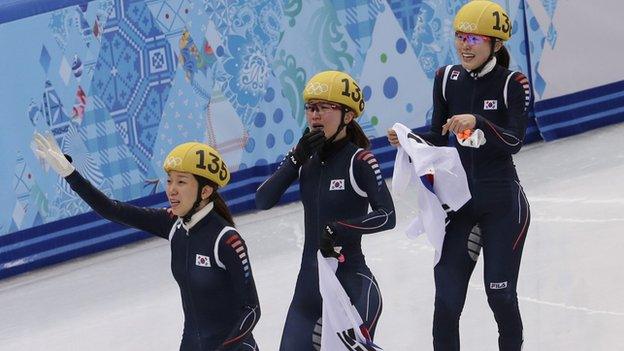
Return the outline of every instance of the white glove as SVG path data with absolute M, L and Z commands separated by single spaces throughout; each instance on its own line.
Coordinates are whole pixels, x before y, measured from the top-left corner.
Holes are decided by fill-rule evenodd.
M 75 168 L 66 158 L 60 149 L 56 141 L 52 135 L 48 133 L 45 137 L 36 131 L 34 135 L 35 147 L 36 147 L 35 152 L 41 158 L 57 173 L 62 177 L 66 177 L 72 173 L 75 169 Z
M 472 134 L 467 138 L 463 139 L 457 138 L 460 145 L 467 147 L 478 148 L 486 143 L 486 139 L 484 135 L 484 133 L 481 129 L 477 129 L 472 132 Z

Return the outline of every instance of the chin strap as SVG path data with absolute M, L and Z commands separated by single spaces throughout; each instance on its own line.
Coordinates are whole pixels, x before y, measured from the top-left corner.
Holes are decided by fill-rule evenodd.
M 492 37 L 490 49 L 490 54 L 487 60 L 477 68 L 473 70 L 469 71 L 470 76 L 476 79 L 477 78 L 489 73 L 496 64 L 495 50 L 494 50 L 496 43 L 496 39 Z
M 203 199 L 201 198 L 201 194 L 204 186 L 208 185 L 208 182 L 202 177 L 194 177 L 197 179 L 198 183 L 198 189 L 197 193 L 196 200 L 191 208 L 182 218 L 184 224 L 188 223 L 191 219 L 191 218 L 197 211 L 197 209 Z
M 326 139 L 324 145 L 329 145 L 334 142 L 334 141 L 337 136 L 346 126 L 344 122 L 344 118 L 346 114 L 346 109 L 343 107 L 341 110 L 341 120 L 336 132 L 329 138 Z

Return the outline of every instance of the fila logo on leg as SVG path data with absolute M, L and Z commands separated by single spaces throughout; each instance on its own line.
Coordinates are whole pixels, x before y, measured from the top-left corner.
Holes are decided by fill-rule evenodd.
M 200 255 L 201 254 L 196 254 L 196 263 L 195 261 L 196 266 L 203 267 L 211 267 L 210 260 L 208 256 Z
M 484 105 L 483 109 L 486 110 L 497 110 L 497 100 L 484 100 Z
M 505 282 L 491 282 L 490 285 L 490 289 L 503 289 L 507 288 L 507 281 L 503 281 Z
M 345 180 L 343 179 L 334 179 L 330 181 L 330 185 L 329 189 L 330 191 L 339 190 L 345 190 Z

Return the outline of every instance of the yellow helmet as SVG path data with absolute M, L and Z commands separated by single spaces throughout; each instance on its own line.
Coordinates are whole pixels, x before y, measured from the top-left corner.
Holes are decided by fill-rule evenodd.
M 460 32 L 476 34 L 498 38 L 504 41 L 508 40 L 511 36 L 512 26 L 509 17 L 503 8 L 498 4 L 494 2 L 486 0 L 473 0 L 463 5 L 456 15 L 454 21 L 454 30 Z
M 175 171 L 186 172 L 202 177 L 206 178 L 215 183 L 220 187 L 226 186 L 230 179 L 230 173 L 223 159 L 217 150 L 208 145 L 197 142 L 189 142 L 178 145 L 170 151 L 163 164 L 165 172 Z
M 343 72 L 337 71 L 323 71 L 313 76 L 308 82 L 303 93 L 304 102 L 315 99 L 324 100 L 338 103 L 348 107 L 355 112 L 355 118 L 361 115 L 365 107 L 363 93 L 355 80 L 349 75 Z

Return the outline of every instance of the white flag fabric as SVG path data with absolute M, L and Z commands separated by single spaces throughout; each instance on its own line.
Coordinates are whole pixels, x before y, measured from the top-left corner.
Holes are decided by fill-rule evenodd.
M 434 265 L 439 261 L 444 240 L 445 232 L 445 222 L 447 214 L 442 205 L 447 205 L 449 209 L 455 211 L 461 208 L 471 197 L 465 172 L 456 149 L 452 147 L 438 147 L 429 145 L 421 138 L 411 133 L 410 129 L 402 124 L 396 122 L 393 126 L 400 143 L 395 160 L 392 187 L 393 196 L 400 197 L 409 185 L 416 187 L 416 204 L 418 209 L 415 217 L 409 225 L 406 231 L 406 235 L 413 239 L 424 233 L 435 250 Z M 419 177 L 433 173 L 433 192 L 425 186 Z
M 360 329 L 363 323 L 362 319 L 357 310 L 352 304 L 350 299 L 337 278 L 335 274 L 339 261 L 335 258 L 324 258 L 318 250 L 317 254 L 319 277 L 319 287 L 322 298 L 322 322 L 321 351 L 340 351 L 344 350 L 355 351 L 380 351 L 382 349 L 375 345 L 363 335 Z
M 472 132 L 472 134 L 467 138 L 462 140 L 459 138 L 457 138 L 458 143 L 463 146 L 467 147 L 478 148 L 486 143 L 486 139 L 484 133 L 481 129 L 477 129 Z

